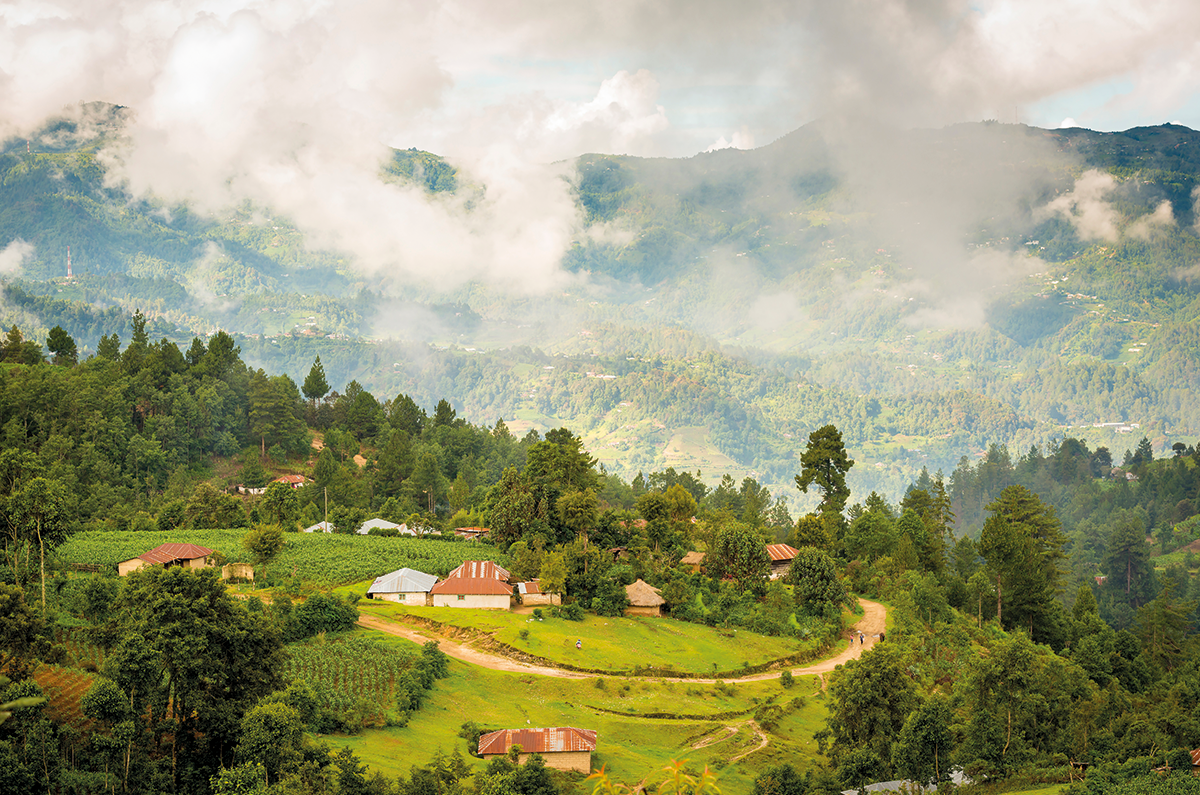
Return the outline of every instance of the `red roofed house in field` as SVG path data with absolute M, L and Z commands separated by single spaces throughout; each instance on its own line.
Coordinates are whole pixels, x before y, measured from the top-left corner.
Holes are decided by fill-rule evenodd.
M 208 566 L 207 557 L 213 554 L 212 550 L 192 544 L 168 543 L 159 546 L 137 557 L 118 564 L 119 576 L 126 576 L 130 573 L 146 566 L 161 565 L 165 567 L 180 566 L 187 568 L 204 568 Z
M 508 610 L 514 589 L 507 583 L 510 573 L 491 561 L 465 561 L 462 565 L 449 573 L 445 580 L 434 585 L 430 590 L 433 606 L 461 607 Z
M 771 566 L 770 579 L 776 579 L 785 576 L 792 561 L 799 551 L 785 544 L 772 544 L 767 546 L 766 550 L 771 560 Z
M 519 761 L 523 764 L 531 753 L 538 753 L 543 757 L 547 766 L 561 770 L 575 770 L 586 774 L 591 772 L 591 753 L 596 750 L 597 736 L 596 731 L 568 727 L 556 728 L 510 729 L 492 732 L 479 737 L 478 752 L 485 760 L 505 755 L 513 745 L 520 746 L 522 750 Z

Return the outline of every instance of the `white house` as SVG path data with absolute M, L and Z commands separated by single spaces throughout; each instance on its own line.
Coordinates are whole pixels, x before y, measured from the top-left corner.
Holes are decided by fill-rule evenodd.
M 369 598 L 381 599 L 416 606 L 424 606 L 430 603 L 430 591 L 437 581 L 437 576 L 428 574 L 408 568 L 403 568 L 376 578 L 366 593 Z
M 461 566 L 451 572 L 446 579 L 431 587 L 432 606 L 463 607 L 508 610 L 514 589 L 507 582 L 510 576 L 508 572 L 491 561 L 465 561 Z
M 404 526 L 379 518 L 375 518 L 366 521 L 358 529 L 358 534 L 367 535 L 373 529 L 397 529 L 403 534 L 407 528 L 401 529 Z
M 309 527 L 303 529 L 302 532 L 309 533 L 317 532 L 332 533 L 333 531 L 333 526 L 325 521 L 323 521 Z

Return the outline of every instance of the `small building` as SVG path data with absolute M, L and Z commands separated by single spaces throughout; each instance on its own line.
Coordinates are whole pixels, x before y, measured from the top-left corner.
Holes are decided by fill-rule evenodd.
M 161 565 L 166 568 L 177 566 L 188 568 L 204 568 L 208 566 L 207 558 L 213 554 L 212 550 L 192 544 L 168 543 L 159 546 L 135 558 L 118 563 L 118 573 L 121 577 L 146 566 Z
M 273 483 L 282 483 L 289 486 L 294 489 L 298 489 L 308 483 L 309 479 L 303 475 L 295 474 L 288 474 L 272 480 Z
M 786 544 L 773 544 L 765 546 L 771 561 L 770 579 L 777 579 L 785 576 L 793 560 L 798 553 L 796 549 Z
M 323 521 L 303 529 L 302 532 L 309 533 L 320 532 L 329 533 L 333 533 L 333 525 L 326 521 Z
M 454 530 L 455 535 L 462 538 L 470 540 L 477 540 L 487 536 L 490 532 L 490 528 L 478 527 L 461 527 Z
M 429 593 L 438 580 L 436 576 L 408 568 L 403 568 L 376 578 L 367 591 L 367 597 L 391 601 L 414 606 L 424 606 L 433 604 Z
M 356 532 L 359 534 L 368 535 L 372 529 L 394 529 L 399 532 L 402 525 L 385 520 L 381 518 L 373 518 L 363 523 Z
M 625 611 L 625 615 L 636 615 L 661 616 L 661 607 L 665 602 L 658 589 L 639 579 L 625 588 L 629 605 Z
M 509 610 L 513 591 L 512 585 L 507 584 L 511 574 L 491 561 L 466 561 L 430 589 L 433 606 L 460 607 Z
M 518 746 L 522 749 L 518 761 L 523 764 L 531 754 L 536 753 L 543 757 L 547 766 L 559 770 L 572 770 L 587 774 L 591 772 L 591 755 L 597 748 L 597 731 L 568 727 L 554 728 L 507 729 L 492 732 L 479 736 L 478 753 L 486 760 L 506 755 L 511 747 Z
M 238 579 L 253 582 L 254 580 L 254 569 L 251 564 L 243 563 L 231 563 L 223 566 L 221 572 L 222 580 Z
M 683 566 L 689 569 L 694 573 L 699 573 L 706 557 L 706 553 L 695 551 L 690 551 L 682 558 L 679 565 Z
M 561 594 L 541 592 L 539 578 L 526 582 L 517 583 L 517 591 L 521 596 L 521 600 L 524 605 L 561 605 Z

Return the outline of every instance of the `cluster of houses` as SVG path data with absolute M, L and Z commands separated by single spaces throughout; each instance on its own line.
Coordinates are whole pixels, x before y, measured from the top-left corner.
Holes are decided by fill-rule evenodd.
M 538 579 L 513 583 L 511 573 L 492 561 L 467 560 L 441 580 L 436 576 L 406 567 L 377 577 L 367 591 L 368 598 L 386 600 L 407 605 L 507 610 L 518 600 L 527 605 L 553 605 L 561 603 L 561 594 L 543 592 Z M 597 748 L 597 733 L 593 730 L 565 727 L 502 729 L 479 737 L 478 752 L 485 760 L 507 755 L 514 746 L 520 749 L 519 761 L 523 764 L 532 753 L 541 754 L 547 766 L 561 770 L 574 770 L 586 774 L 591 772 L 591 755 Z M 162 545 L 118 565 L 119 575 L 124 576 L 146 566 L 201 568 L 211 565 L 213 551 L 193 544 L 172 543 Z M 665 602 L 659 590 L 639 579 L 625 588 L 629 604 L 626 615 L 659 616 Z M 776 579 L 785 573 L 798 551 L 788 545 L 775 544 L 765 547 L 772 564 L 771 577 Z M 253 570 L 244 564 L 232 564 L 223 568 L 223 577 L 242 577 L 253 580 Z M 374 527 L 399 529 L 403 535 L 414 535 L 407 527 L 376 519 L 366 523 L 358 532 L 366 534 Z M 682 559 L 682 564 L 698 572 L 704 561 L 704 553 L 691 552 Z M 305 532 L 330 531 L 324 522 Z M 484 533 L 484 528 L 466 528 Z

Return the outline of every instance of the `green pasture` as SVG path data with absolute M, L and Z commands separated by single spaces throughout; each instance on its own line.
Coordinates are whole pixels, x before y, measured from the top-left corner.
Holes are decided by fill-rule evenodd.
M 725 686 L 650 679 L 621 679 L 602 677 L 578 680 L 499 672 L 451 661 L 449 678 L 437 682 L 421 710 L 413 715 L 408 726 L 366 730 L 360 735 L 321 738 L 335 746 L 349 746 L 371 767 L 387 775 L 408 774 L 411 766 L 426 764 L 439 752 L 449 755 L 457 749 L 478 770 L 484 763 L 466 757 L 466 741 L 457 736 L 462 723 L 472 720 L 485 730 L 526 727 L 573 726 L 598 731 L 598 752 L 592 756 L 594 769 L 604 765 L 616 778 L 633 784 L 674 759 L 686 759 L 697 771 L 707 765 L 718 771 L 724 792 L 749 792 L 754 778 L 770 766 L 786 761 L 804 768 L 818 762 L 813 733 L 823 726 L 826 710 L 816 677 L 801 677 L 787 690 L 777 680 Z M 769 745 L 730 765 L 727 759 L 754 747 L 759 740 L 745 722 L 754 716 L 754 710 L 771 699 L 781 706 L 800 696 L 804 705 L 795 708 L 768 733 Z M 409 651 L 416 647 L 408 641 L 372 632 L 378 642 Z M 697 750 L 691 747 L 707 737 L 718 741 Z M 639 717 L 662 712 L 674 718 Z M 732 736 L 725 726 L 739 727 Z
M 665 618 L 640 617 L 608 618 L 587 614 L 582 623 L 549 617 L 549 608 L 542 608 L 543 618 L 540 622 L 530 614 L 442 607 L 412 607 L 376 600 L 362 600 L 358 604 L 361 613 L 402 622 L 407 616 L 428 619 L 450 626 L 468 628 L 488 633 L 502 643 L 553 662 L 589 669 L 618 672 L 643 667 L 706 675 L 718 670 L 732 676 L 745 665 L 752 666 L 815 649 L 815 643 L 792 638 L 770 637 L 743 630 L 721 629 Z M 528 630 L 528 639 L 520 638 L 521 631 Z M 574 645 L 582 640 L 582 650 Z

